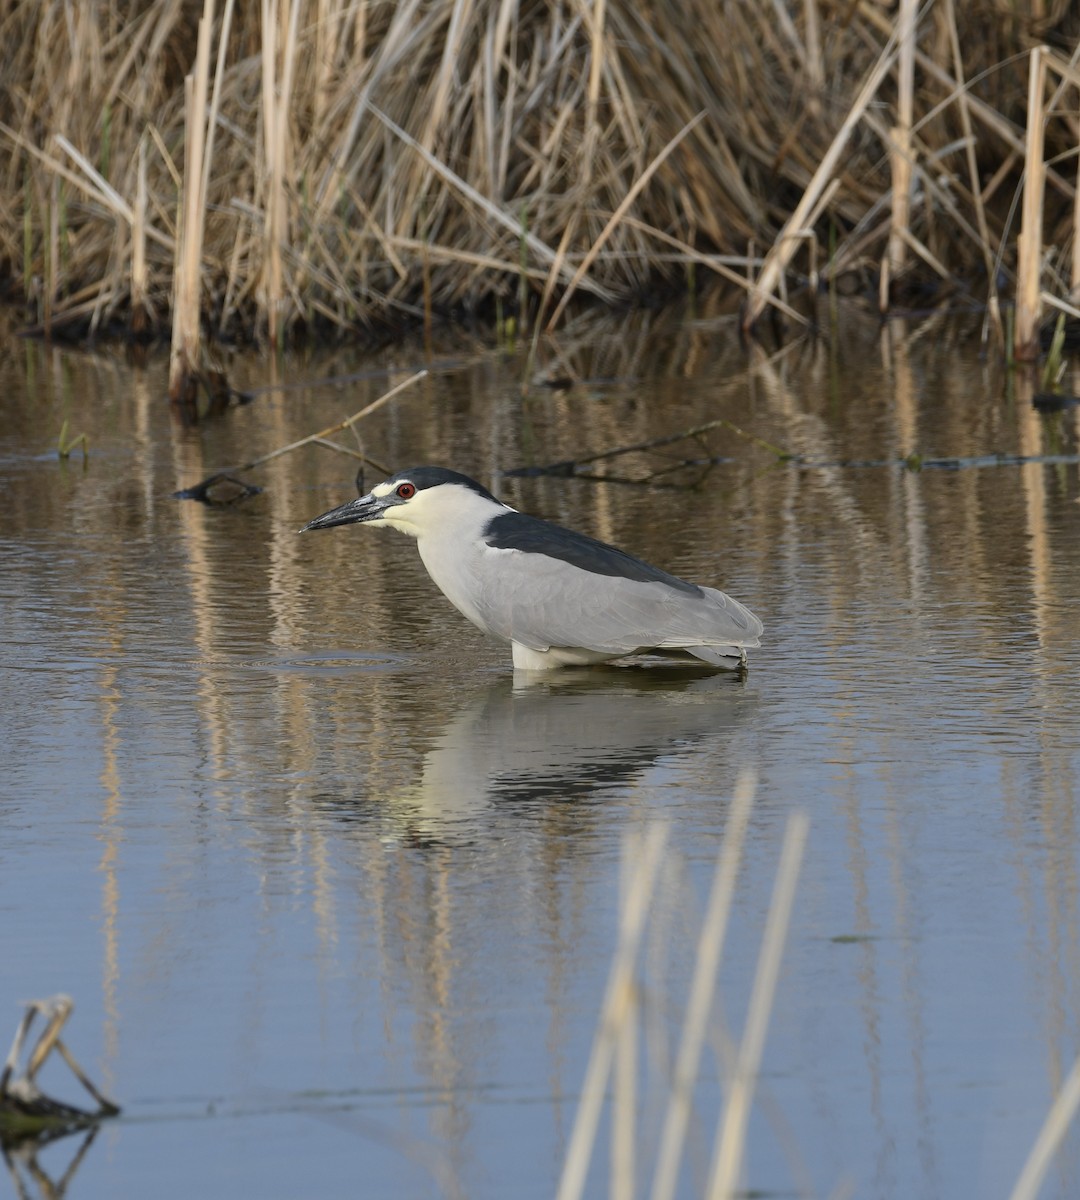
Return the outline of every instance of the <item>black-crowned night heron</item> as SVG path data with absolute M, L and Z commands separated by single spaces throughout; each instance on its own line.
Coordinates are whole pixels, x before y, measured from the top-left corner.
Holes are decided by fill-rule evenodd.
M 473 479 L 444 468 L 427 466 L 399 472 L 365 495 L 312 519 L 301 532 L 360 522 L 397 529 L 416 538 L 420 557 L 434 582 L 457 609 L 483 631 L 511 643 L 514 667 L 528 671 L 595 663 L 637 654 L 690 655 L 722 669 L 736 669 L 745 663 L 747 648 L 758 647 L 762 624 L 747 608 L 721 591 L 691 584 L 602 542 L 509 508 Z

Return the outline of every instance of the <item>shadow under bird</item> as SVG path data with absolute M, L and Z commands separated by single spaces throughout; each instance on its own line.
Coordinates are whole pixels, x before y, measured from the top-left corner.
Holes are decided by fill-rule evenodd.
M 512 509 L 473 479 L 442 467 L 424 466 L 397 473 L 364 495 L 314 518 L 300 532 L 358 523 L 394 528 L 416 538 L 420 557 L 434 582 L 458 610 L 484 632 L 511 643 L 515 669 L 538 670 L 608 661 L 636 654 L 691 655 L 717 668 L 733 670 L 745 665 L 747 649 L 759 646 L 763 624 L 745 606 L 717 589 L 691 584 L 603 542 Z

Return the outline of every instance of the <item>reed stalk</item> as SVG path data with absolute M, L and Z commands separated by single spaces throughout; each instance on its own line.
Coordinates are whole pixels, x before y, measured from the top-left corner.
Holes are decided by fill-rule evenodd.
M 205 207 L 203 201 L 206 184 L 204 153 L 207 140 L 206 112 L 210 54 L 210 42 L 215 4 L 214 0 L 204 0 L 204 10 L 199 22 L 197 48 L 193 72 L 185 78 L 185 113 L 184 172 L 180 200 L 174 272 L 173 319 L 168 391 L 174 403 L 191 399 L 200 351 L 201 273 Z
M 779 974 L 779 969 L 809 825 L 806 815 L 800 812 L 789 818 L 749 1005 L 749 1011 L 736 1065 L 718 1131 L 717 1146 L 707 1192 L 708 1200 L 731 1200 L 738 1188 L 751 1105 Z
M 1077 159 L 1076 194 L 1074 200 L 1072 231 L 1072 256 L 1070 276 L 1070 288 L 1069 299 L 1075 303 L 1080 300 L 1080 154 Z
M 621 1027 L 633 1002 L 633 975 L 668 834 L 666 826 L 654 825 L 645 834 L 635 835 L 625 849 L 633 881 L 625 888 L 625 901 L 621 912 L 618 942 L 611 966 L 601 1010 L 599 1027 L 591 1049 L 580 1101 L 557 1194 L 557 1200 L 578 1200 L 582 1196 L 613 1058 Z
M 892 183 L 892 202 L 891 225 L 886 255 L 882 267 L 878 306 L 884 311 L 888 310 L 890 281 L 900 276 L 906 266 L 910 224 L 911 193 L 913 174 L 914 77 L 917 0 L 900 0 L 896 36 L 898 47 L 898 121 L 889 131 L 889 148 Z
M 705 1040 L 727 929 L 744 840 L 756 789 L 756 776 L 751 772 L 744 772 L 738 781 L 714 872 L 712 886 L 695 958 L 695 965 L 675 1063 L 671 1094 L 666 1111 L 651 1194 L 653 1200 L 674 1200 L 701 1053 Z
M 1057 1151 L 1080 1107 L 1080 1058 L 1073 1065 L 1059 1093 L 1055 1099 L 1033 1147 L 1010 1196 L 1010 1200 L 1037 1200 L 1043 1182 Z
M 146 244 L 147 204 L 146 139 L 139 141 L 136 192 L 131 224 L 131 243 L 132 247 L 130 277 L 132 329 L 138 333 L 143 332 L 149 325 L 147 248 Z
M 606 1090 L 611 1082 L 611 1157 L 609 1193 L 613 1200 L 631 1200 L 648 1165 L 649 1138 L 639 1129 L 644 1099 L 640 1086 L 642 1004 L 637 961 L 661 876 L 669 880 L 674 874 L 666 871 L 666 826 L 655 826 L 626 840 L 621 873 L 619 934 L 558 1192 L 559 1200 L 577 1200 L 584 1192 Z M 716 1033 L 715 993 L 756 784 L 754 773 L 745 771 L 738 782 L 714 870 L 711 888 L 699 935 L 693 973 L 652 1180 L 651 1200 L 669 1200 L 677 1188 L 701 1055 L 709 1029 Z M 728 1088 L 716 1143 L 710 1195 L 728 1200 L 735 1195 L 756 1078 L 759 1068 L 808 827 L 806 814 L 796 813 L 788 822 L 766 925 L 742 1043 Z
M 59 219 L 61 179 L 53 177 L 48 188 L 48 217 L 47 222 L 48 248 L 46 256 L 46 265 L 44 291 L 44 309 L 43 324 L 46 338 L 51 335 L 54 304 L 59 294 Z
M 997 288 L 993 244 L 990 233 L 976 153 L 976 141 L 970 109 L 968 91 L 965 81 L 966 73 L 962 59 L 956 9 L 954 0 L 947 0 L 945 10 L 954 74 L 958 82 L 956 93 L 957 108 L 965 145 L 965 159 L 986 279 L 988 313 L 991 325 L 999 345 L 1003 344 L 1004 334 Z
M 808 81 L 812 90 L 811 101 L 816 107 L 820 107 L 820 95 L 824 87 L 825 79 L 825 65 L 822 48 L 821 27 L 820 15 L 817 0 L 804 0 L 805 53 Z
M 1038 46 L 1030 51 L 1024 179 L 1021 228 L 1017 251 L 1017 279 L 1014 356 L 1020 362 L 1035 360 L 1039 351 L 1038 331 L 1042 313 L 1041 292 L 1043 211 L 1045 187 L 1044 136 L 1045 118 L 1044 107 L 1046 68 L 1043 48 Z
M 288 241 L 287 196 L 287 175 L 292 156 L 290 142 L 290 108 L 297 53 L 297 29 L 302 0 L 262 0 L 262 79 L 265 180 L 263 247 L 264 266 L 260 296 L 270 348 L 275 350 L 280 341 L 285 317 L 285 296 L 283 250 Z

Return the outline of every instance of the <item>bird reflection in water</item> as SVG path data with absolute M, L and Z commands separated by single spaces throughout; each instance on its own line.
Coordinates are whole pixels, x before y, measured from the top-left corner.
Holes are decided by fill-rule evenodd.
M 513 683 L 502 677 L 467 700 L 436 737 L 424 755 L 420 780 L 379 800 L 322 797 L 337 816 L 390 824 L 385 833 L 414 845 L 481 840 L 505 817 L 525 818 L 560 804 L 591 805 L 633 784 L 663 760 L 708 754 L 710 777 L 725 758 L 735 757 L 733 743 L 755 704 L 754 693 L 736 676 L 683 666 L 571 670 L 538 676 L 531 672 L 516 673 Z

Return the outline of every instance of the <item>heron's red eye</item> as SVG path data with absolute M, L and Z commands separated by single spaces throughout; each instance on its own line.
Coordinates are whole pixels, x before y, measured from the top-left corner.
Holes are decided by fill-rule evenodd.
M 414 496 L 416 491 L 415 485 L 409 482 L 404 482 L 397 486 L 396 492 L 397 496 L 403 500 L 407 500 Z

